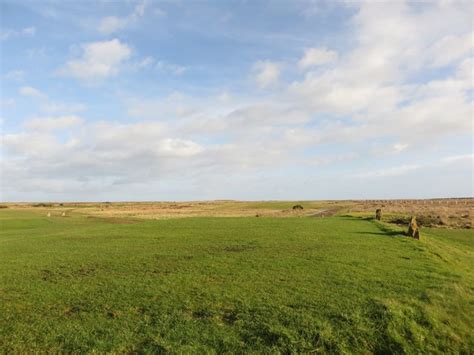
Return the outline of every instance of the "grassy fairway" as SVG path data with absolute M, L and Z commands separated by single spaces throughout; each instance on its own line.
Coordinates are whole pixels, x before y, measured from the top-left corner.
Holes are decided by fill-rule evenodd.
M 81 216 L 47 218 L 30 212 L 20 212 L 7 209 L 0 212 L 0 352 L 18 352 L 27 350 L 74 351 L 214 352 L 327 352 L 472 352 L 474 327 L 474 238 L 470 230 L 423 230 L 422 241 L 416 241 L 382 230 L 375 222 L 353 217 L 306 218 L 192 218 L 175 220 L 147 221 L 90 218 Z

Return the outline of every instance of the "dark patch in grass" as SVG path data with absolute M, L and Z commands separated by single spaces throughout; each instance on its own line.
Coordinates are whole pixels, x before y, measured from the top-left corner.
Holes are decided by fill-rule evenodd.
M 394 237 L 395 236 L 404 236 L 405 234 L 401 232 L 393 231 L 388 231 L 386 232 L 355 232 L 356 234 L 371 235 L 377 235 Z
M 356 216 L 348 214 L 345 214 L 340 216 L 340 219 L 349 220 L 358 220 L 369 221 L 373 221 L 376 219 L 372 216 Z
M 251 325 L 246 330 L 243 336 L 244 341 L 249 344 L 255 344 L 262 343 L 268 347 L 278 347 L 280 353 L 290 353 L 291 351 L 292 337 L 287 333 L 285 329 L 280 326 L 270 324 L 266 322 L 260 321 Z
M 436 252 L 431 252 L 431 253 L 440 259 L 445 262 L 447 262 L 447 260 L 438 253 Z
M 64 315 L 68 316 L 72 316 L 83 311 L 84 310 L 81 306 L 75 305 L 73 306 L 67 307 L 64 311 Z
M 97 271 L 97 267 L 93 265 L 91 266 L 84 266 L 78 269 L 73 271 L 72 274 L 73 277 L 83 277 L 90 276 L 94 275 Z
M 424 302 L 430 304 L 432 304 L 432 301 L 428 293 L 425 291 L 420 294 L 419 299 Z
M 338 216 L 338 220 L 345 221 L 371 221 L 375 219 L 372 217 L 365 217 L 348 215 Z
M 238 319 L 237 313 L 233 310 L 227 310 L 229 311 L 225 311 L 222 317 L 222 321 L 226 324 L 229 325 L 233 325 Z
M 135 313 L 142 314 L 142 315 L 147 313 L 147 309 L 143 307 L 135 307 L 133 308 L 132 308 L 134 312 Z
M 395 230 L 381 223 L 379 223 L 374 220 L 374 222 L 373 222 L 381 231 L 384 235 L 389 236 L 395 237 L 396 236 L 406 236 L 406 233 L 403 231 L 399 230 Z
M 172 274 L 173 272 L 168 270 L 162 269 L 156 269 L 152 271 L 153 274 L 161 276 L 167 276 Z
M 41 279 L 44 281 L 51 281 L 54 277 L 54 273 L 50 270 L 45 269 L 40 271 L 41 275 Z
M 110 310 L 106 312 L 107 316 L 108 317 L 114 319 L 114 318 L 118 318 L 121 314 L 121 312 L 119 311 L 114 310 Z
M 112 217 L 101 217 L 93 216 L 89 216 L 86 218 L 106 223 L 117 224 L 133 224 L 140 223 L 141 221 L 137 219 L 126 218 Z
M 243 252 L 250 251 L 257 249 L 258 247 L 259 246 L 254 243 L 248 243 L 244 244 L 240 244 L 222 245 L 217 245 L 211 248 L 210 251 L 213 252 L 218 253 L 222 252 L 227 253 L 239 253 Z
M 370 300 L 366 307 L 366 315 L 371 320 L 374 327 L 377 331 L 376 335 L 380 340 L 376 342 L 373 350 L 374 354 L 385 354 L 404 353 L 403 345 L 399 341 L 389 334 L 389 328 L 392 317 L 390 310 L 387 306 L 375 300 Z
M 136 347 L 129 353 L 134 354 L 167 354 L 169 353 L 168 349 L 159 343 L 154 339 L 150 338 L 147 338 L 136 345 Z
M 97 273 L 98 269 L 98 265 L 87 265 L 73 270 L 69 270 L 65 268 L 57 270 L 52 270 L 46 269 L 40 270 L 40 276 L 43 281 L 52 282 L 57 282 L 62 279 L 78 278 L 87 277 L 92 277 Z
M 255 249 L 255 247 L 254 246 L 244 245 L 235 245 L 233 246 L 227 246 L 221 249 L 224 251 L 229 252 L 241 252 Z
M 194 258 L 194 256 L 192 255 L 180 255 L 174 256 L 176 255 L 169 255 L 157 254 L 153 257 L 157 260 L 161 262 L 162 261 L 166 261 L 175 262 L 181 260 L 190 260 Z
M 180 269 L 189 267 L 189 262 L 194 259 L 194 255 L 167 255 L 157 254 L 153 256 L 155 260 L 153 264 L 152 268 L 148 268 L 148 264 L 144 264 L 144 270 L 151 270 L 151 273 L 160 276 L 167 276 L 179 272 Z
M 215 313 L 211 310 L 207 308 L 203 308 L 192 312 L 192 314 L 193 318 L 200 319 L 206 319 L 211 318 L 214 314 Z

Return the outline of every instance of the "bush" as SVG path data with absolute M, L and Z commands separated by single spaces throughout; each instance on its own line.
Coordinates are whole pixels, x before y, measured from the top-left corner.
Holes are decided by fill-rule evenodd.
M 294 210 L 303 210 L 303 206 L 298 204 L 299 205 L 295 205 L 291 208 Z
M 34 204 L 33 207 L 50 207 L 54 206 L 50 203 L 36 203 L 38 204 Z
M 445 220 L 440 216 L 424 215 L 417 215 L 416 218 L 418 226 L 430 227 L 437 226 L 442 226 L 447 224 Z M 400 225 L 408 225 L 410 221 L 411 217 L 403 216 L 405 217 L 395 217 L 389 220 L 389 223 L 392 223 Z

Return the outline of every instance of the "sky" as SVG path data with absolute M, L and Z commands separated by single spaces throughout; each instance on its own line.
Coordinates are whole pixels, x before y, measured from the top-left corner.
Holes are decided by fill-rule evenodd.
M 167 201 L 224 199 L 255 200 L 368 199 L 458 197 L 473 197 L 473 96 L 474 4 L 470 1 L 309 1 L 300 0 L 182 1 L 128 0 L 120 1 L 0 0 L 0 76 L 1 80 L 0 133 L 0 201 Z

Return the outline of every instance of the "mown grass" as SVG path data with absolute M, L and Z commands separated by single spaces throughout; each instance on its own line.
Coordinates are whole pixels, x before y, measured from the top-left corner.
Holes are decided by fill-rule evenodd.
M 473 237 L 469 230 L 423 230 L 420 242 L 401 236 L 394 227 L 355 217 L 301 218 L 193 218 L 175 220 L 145 221 L 93 218 L 77 215 L 49 218 L 30 212 L 5 209 L 0 212 L 0 350 L 5 353 L 31 351 L 67 352 L 108 351 L 118 352 L 265 353 L 313 352 L 380 353 L 471 353 L 474 348 L 473 329 L 474 286 Z

